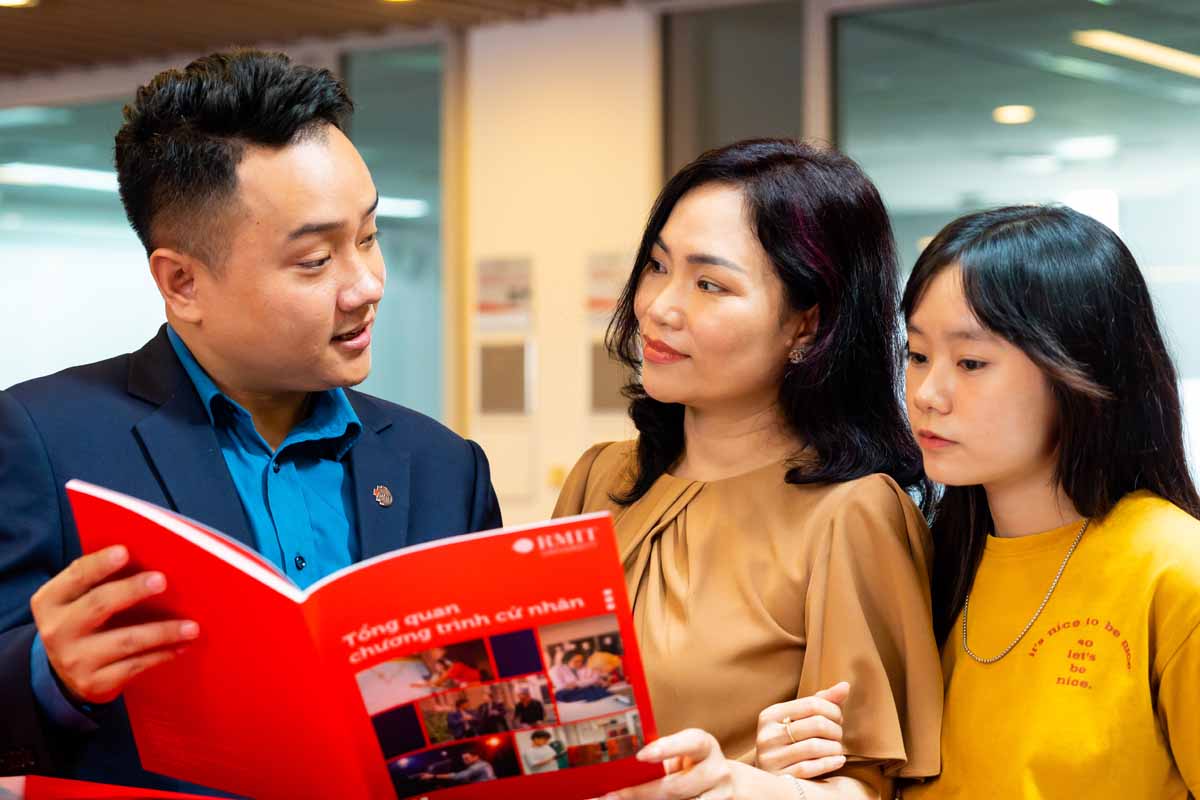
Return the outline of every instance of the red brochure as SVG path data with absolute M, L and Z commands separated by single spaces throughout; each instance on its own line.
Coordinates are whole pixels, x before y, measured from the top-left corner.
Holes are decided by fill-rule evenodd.
M 638 763 L 633 754 L 657 736 L 609 515 L 594 514 L 438 540 L 363 561 L 300 590 L 257 553 L 218 532 L 154 505 L 78 480 L 66 484 L 85 553 L 122 543 L 132 555 L 126 575 L 151 568 L 167 575 L 168 590 L 112 622 L 121 625 L 152 619 L 196 619 L 202 634 L 179 658 L 136 677 L 124 694 L 142 764 L 149 770 L 253 798 L 408 798 L 587 798 L 663 776 L 662 766 Z
M 0 800 L 212 800 L 203 796 L 62 779 L 33 775 L 27 776 L 0 777 Z

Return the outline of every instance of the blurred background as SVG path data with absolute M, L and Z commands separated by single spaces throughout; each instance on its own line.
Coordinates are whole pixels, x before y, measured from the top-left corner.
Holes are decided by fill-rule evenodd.
M 345 78 L 358 107 L 350 133 L 370 167 L 382 197 L 379 215 L 390 279 L 375 338 L 374 371 L 364 389 L 432 415 L 485 446 L 508 522 L 548 516 L 565 473 L 588 445 L 632 435 L 618 390 L 623 377 L 600 347 L 607 312 L 627 275 L 649 207 L 666 176 L 705 149 L 750 136 L 801 136 L 833 144 L 861 162 L 889 205 L 906 272 L 929 236 L 962 212 L 1004 203 L 1060 201 L 1102 220 L 1126 239 L 1149 280 L 1182 376 L 1194 454 L 1200 433 L 1200 245 L 1193 233 L 1200 216 L 1200 7 L 1196 0 L 789 0 L 783 3 L 748 0 L 407 0 L 210 0 L 203 4 L 166 0 L 0 0 L 0 386 L 140 347 L 164 319 L 142 250 L 121 212 L 112 165 L 112 139 L 133 91 L 159 71 L 232 44 L 287 50 L 297 61 L 330 68 Z

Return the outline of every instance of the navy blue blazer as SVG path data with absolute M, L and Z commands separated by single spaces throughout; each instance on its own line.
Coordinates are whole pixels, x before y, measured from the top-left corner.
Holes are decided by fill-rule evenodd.
M 45 718 L 31 691 L 30 650 L 35 631 L 28 601 L 37 588 L 80 555 L 80 545 L 63 484 L 76 477 L 170 508 L 254 546 L 253 535 L 203 404 L 170 345 L 164 328 L 137 352 L 22 383 L 0 393 L 0 774 L 36 773 L 127 785 L 194 791 L 194 787 L 141 770 L 124 707 L 119 700 L 97 711 L 98 731 L 87 734 L 65 732 Z M 365 394 L 346 392 L 364 428 L 349 454 L 361 557 L 366 559 L 401 547 L 456 534 L 499 527 L 502 522 L 485 455 L 476 443 L 463 439 L 427 416 Z M 389 488 L 395 501 L 387 508 L 374 501 L 373 489 L 381 484 Z

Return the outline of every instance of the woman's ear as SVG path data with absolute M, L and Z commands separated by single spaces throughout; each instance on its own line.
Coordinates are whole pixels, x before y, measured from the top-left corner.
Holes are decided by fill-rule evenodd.
M 806 310 L 795 312 L 793 319 L 790 323 L 793 329 L 792 340 L 792 348 L 799 347 L 806 349 L 813 343 L 819 326 L 820 316 L 819 307 L 815 304 Z

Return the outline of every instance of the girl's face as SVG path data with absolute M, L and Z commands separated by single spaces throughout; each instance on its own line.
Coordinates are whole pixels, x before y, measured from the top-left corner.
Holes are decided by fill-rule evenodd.
M 775 402 L 789 353 L 806 319 L 816 314 L 784 313 L 784 287 L 751 226 L 743 192 L 725 184 L 705 184 L 686 193 L 673 208 L 639 280 L 633 305 L 643 343 L 642 382 L 648 395 L 660 401 L 707 409 L 769 406 Z
M 1050 485 L 1056 461 L 1056 406 L 1051 387 L 1041 370 L 1016 346 L 984 328 L 972 313 L 963 291 L 960 268 L 952 266 L 941 271 L 928 285 L 908 321 L 908 357 L 906 371 L 906 398 L 911 427 L 922 450 L 927 476 L 946 485 L 982 485 L 991 490 L 1034 481 Z

